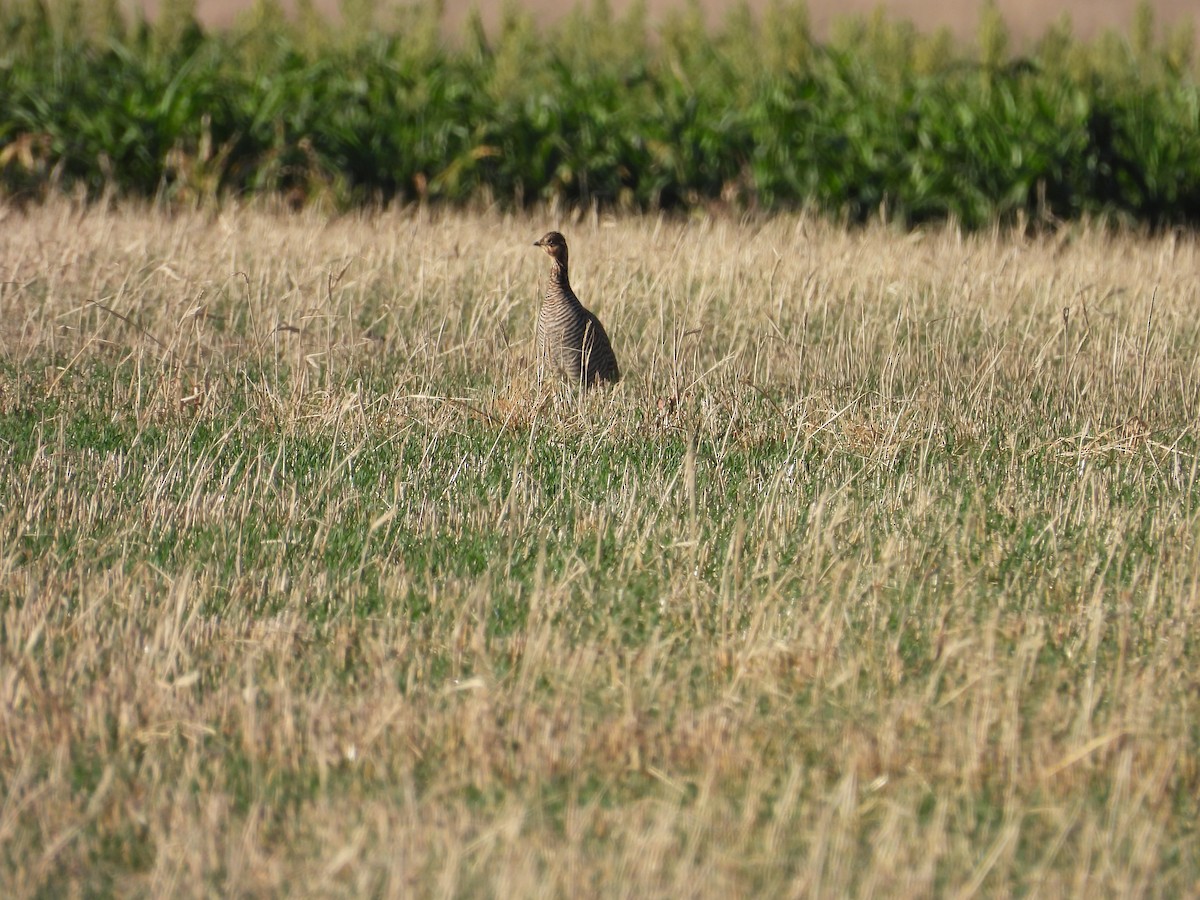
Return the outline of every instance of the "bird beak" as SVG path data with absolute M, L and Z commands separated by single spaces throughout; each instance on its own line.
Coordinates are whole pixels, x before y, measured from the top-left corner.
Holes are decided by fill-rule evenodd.
M 538 247 L 543 246 L 543 241 L 539 239 L 538 241 L 533 242 L 533 246 L 537 246 Z

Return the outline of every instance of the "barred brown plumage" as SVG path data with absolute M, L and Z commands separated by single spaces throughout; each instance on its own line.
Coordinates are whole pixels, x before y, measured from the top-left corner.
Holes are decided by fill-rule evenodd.
M 582 305 L 571 288 L 568 276 L 568 252 L 566 240 L 560 232 L 552 231 L 534 243 L 548 254 L 552 261 L 550 277 L 537 321 L 536 349 L 539 369 L 545 364 L 570 382 L 590 385 L 599 380 L 614 383 L 620 379 L 619 368 L 606 331 L 597 317 Z

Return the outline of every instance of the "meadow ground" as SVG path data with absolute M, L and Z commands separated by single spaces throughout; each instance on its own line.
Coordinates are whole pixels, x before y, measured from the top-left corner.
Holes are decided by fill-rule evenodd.
M 61 199 L 0 218 L 0 895 L 826 896 L 1191 894 L 1200 890 L 1200 581 L 1196 420 L 1200 410 L 1200 243 L 1194 235 L 1137 236 L 1076 224 L 1052 234 L 848 231 L 815 218 L 685 219 L 407 212 L 281 216 L 250 207 L 167 216 L 141 206 L 80 207 Z M 543 255 L 529 244 L 551 226 L 568 234 L 575 289 L 604 319 L 627 379 L 610 393 L 539 387 L 528 366 Z

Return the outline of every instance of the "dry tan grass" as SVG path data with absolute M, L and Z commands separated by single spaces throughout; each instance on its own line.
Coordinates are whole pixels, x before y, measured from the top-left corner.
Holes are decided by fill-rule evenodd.
M 1199 244 L 1193 235 L 1138 237 L 1078 226 L 1047 237 L 843 230 L 810 217 L 688 221 L 404 212 L 326 219 L 239 209 L 168 216 L 140 208 L 83 209 L 60 201 L 0 220 L 0 780 L 0 894 L 587 896 L 1181 894 L 1196 891 L 1198 598 L 1196 449 Z M 627 379 L 610 393 L 537 388 L 528 361 L 542 255 L 528 244 L 551 226 L 569 236 L 576 289 L 607 323 Z

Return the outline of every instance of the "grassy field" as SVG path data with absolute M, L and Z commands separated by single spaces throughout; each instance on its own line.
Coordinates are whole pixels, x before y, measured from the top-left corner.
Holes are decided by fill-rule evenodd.
M 408 212 L 281 216 L 253 207 L 165 216 L 143 206 L 87 207 L 55 200 L 0 217 L 0 894 L 13 896 L 761 896 L 1182 895 L 1200 890 L 1200 571 L 1197 460 L 1200 241 L 1193 235 L 1136 236 L 1079 224 L 1037 239 L 999 232 L 844 230 L 817 218 L 686 219 Z M 568 235 L 575 288 L 608 325 L 626 380 L 589 396 L 535 382 L 530 341 L 545 257 L 529 244 L 550 226 Z

